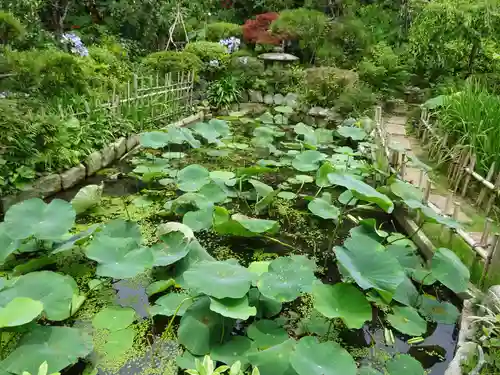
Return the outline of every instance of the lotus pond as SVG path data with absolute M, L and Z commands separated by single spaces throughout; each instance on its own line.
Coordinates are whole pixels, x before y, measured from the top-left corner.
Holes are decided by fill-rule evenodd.
M 372 125 L 370 119 L 348 120 L 335 129 L 314 128 L 302 123 L 292 124 L 293 109 L 281 105 L 253 119 L 239 112 L 188 127 L 142 133 L 140 152 L 75 189 L 47 202 L 34 198 L 11 207 L 0 225 L 0 256 L 3 266 L 0 294 L 1 374 L 38 373 L 39 367 L 47 361 L 48 373 L 89 374 L 176 374 L 195 367 L 195 358 L 208 355 L 220 364 L 242 363 L 240 373 L 251 373 L 256 366 L 261 375 L 309 375 L 442 374 L 454 353 L 457 320 L 461 304 L 455 294 L 466 291 L 470 273 L 450 249 L 438 249 L 430 262 L 425 262 L 412 240 L 415 233 L 403 233 L 393 219 L 392 212 L 399 207 L 419 212 L 424 222 L 437 222 L 454 228 L 456 222 L 436 215 L 422 203 L 421 192 L 390 174 L 376 160 L 377 149 L 370 135 Z

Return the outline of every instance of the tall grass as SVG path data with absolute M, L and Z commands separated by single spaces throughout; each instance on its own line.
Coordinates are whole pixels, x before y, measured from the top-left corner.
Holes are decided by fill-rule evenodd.
M 477 169 L 484 176 L 487 172 L 495 160 L 497 167 L 500 166 L 500 96 L 490 93 L 480 84 L 476 81 L 470 81 L 465 84 L 461 91 L 454 94 L 446 96 L 444 106 L 436 113 L 437 123 L 443 133 L 447 133 L 449 141 L 452 145 L 470 145 L 477 158 Z

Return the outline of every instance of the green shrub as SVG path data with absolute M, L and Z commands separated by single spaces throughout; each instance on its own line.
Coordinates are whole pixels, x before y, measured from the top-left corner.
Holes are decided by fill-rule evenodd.
M 0 11 L 0 43 L 5 44 L 17 40 L 24 38 L 26 31 L 24 27 L 20 21 L 16 17 L 10 13 Z
M 228 108 L 231 104 L 239 102 L 241 98 L 241 87 L 239 83 L 237 78 L 231 75 L 226 76 L 221 78 L 210 83 L 207 94 L 210 105 L 216 108 Z
M 196 42 L 188 43 L 183 51 L 191 53 L 195 55 L 204 63 L 209 63 L 212 61 L 216 60 L 222 63 L 227 62 L 229 55 L 227 48 L 221 45 L 217 42 L 198 41 L 200 42 Z
M 348 70 L 344 70 L 333 67 L 321 67 L 319 68 L 311 68 L 306 70 L 301 93 L 302 100 L 309 105 L 315 106 L 332 107 L 335 101 L 346 89 L 355 87 L 358 82 L 358 76 L 355 72 Z
M 265 70 L 265 73 L 263 78 L 268 88 L 270 88 L 272 92 L 285 94 L 289 92 L 297 92 L 303 83 L 304 77 L 304 70 L 299 66 L 293 66 L 286 68 L 279 66 L 273 66 Z
M 335 111 L 344 117 L 351 116 L 359 117 L 358 116 L 367 114 L 372 111 L 377 99 L 376 95 L 372 91 L 370 87 L 362 83 L 359 83 L 354 86 L 347 87 L 333 102 Z
M 222 22 L 217 22 L 215 23 L 211 23 L 206 26 L 206 34 L 205 36 L 208 41 L 214 42 L 218 42 L 222 39 L 225 39 L 230 37 L 234 37 L 241 38 L 242 36 L 242 26 L 237 24 Z
M 131 76 L 131 67 L 128 62 L 124 59 L 120 59 L 114 52 L 107 49 L 107 48 L 95 46 L 88 47 L 89 54 L 96 63 L 96 69 L 99 73 L 116 79 L 119 81 L 124 81 L 128 80 Z
M 202 62 L 195 54 L 185 51 L 178 52 L 168 51 L 162 51 L 153 53 L 145 57 L 142 61 L 143 67 L 147 70 L 152 70 L 157 72 L 161 75 L 171 72 L 177 72 L 192 71 L 196 72 L 200 70 L 202 66 Z
M 264 74 L 264 63 L 257 58 L 249 56 L 243 56 L 237 57 L 232 57 L 229 67 L 231 74 L 239 78 L 241 84 L 245 89 L 250 89 L 254 88 L 254 84 L 255 80 L 261 78 Z
M 324 13 L 314 10 L 302 8 L 298 8 L 298 9 L 286 10 L 280 13 L 279 18 L 271 24 L 271 29 L 273 33 L 280 35 L 284 35 L 288 38 L 299 40 L 301 45 L 313 51 L 315 51 L 323 41 L 329 26 L 329 19 Z

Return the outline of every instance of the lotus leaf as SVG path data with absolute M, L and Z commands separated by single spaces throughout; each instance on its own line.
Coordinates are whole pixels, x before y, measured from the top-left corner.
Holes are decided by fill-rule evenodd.
M 207 123 L 201 122 L 199 122 L 194 125 L 191 128 L 194 132 L 198 134 L 207 140 L 208 143 L 212 143 L 219 144 L 221 143 L 219 139 L 221 136 L 215 127 L 212 126 Z
M 340 203 L 347 206 L 354 206 L 357 204 L 358 200 L 358 199 L 354 197 L 354 196 L 350 190 L 347 190 L 345 191 L 339 195 L 338 199 L 339 203 Z
M 0 367 L 8 373 L 21 375 L 26 371 L 32 374 L 37 374 L 40 364 L 46 361 L 48 364 L 48 373 L 52 373 L 60 371 L 68 366 L 77 362 L 79 358 L 85 358 L 92 350 L 92 339 L 83 331 L 75 328 L 63 327 L 37 326 L 24 335 L 16 348 L 7 358 L 0 363 Z
M 306 316 L 298 323 L 298 327 L 296 333 L 299 337 L 306 333 L 327 337 L 330 326 L 330 320 L 316 310 L 313 309 L 311 313 L 307 316 Z
M 269 124 L 273 124 L 274 122 L 274 118 L 272 114 L 268 112 L 263 113 L 261 116 L 257 119 L 263 123 Z
M 71 200 L 71 204 L 76 213 L 78 214 L 82 213 L 91 208 L 99 204 L 101 200 L 102 196 L 103 189 L 103 185 L 87 185 L 79 190 L 75 197 Z
M 247 237 L 251 237 L 263 233 L 274 233 L 278 231 L 279 227 L 278 221 L 251 218 L 240 214 L 234 214 L 229 220 L 229 215 L 227 210 L 221 207 L 216 207 L 214 213 L 214 229 L 220 234 L 226 234 Z
M 9 237 L 6 231 L 6 227 L 5 223 L 0 223 L 0 264 L 3 264 L 8 257 L 17 250 L 21 243 L 19 240 L 15 240 Z
M 210 178 L 214 180 L 220 180 L 226 182 L 231 180 L 236 176 L 235 173 L 227 171 L 213 171 L 209 173 Z
M 270 186 L 257 180 L 251 179 L 248 182 L 254 187 L 259 197 L 264 197 L 273 192 L 275 190 Z
M 274 169 L 257 165 L 255 165 L 255 166 L 242 168 L 238 168 L 236 172 L 236 176 L 238 177 L 247 176 L 254 176 L 259 175 L 265 173 L 272 172 L 276 171 Z
M 288 117 L 285 116 L 281 114 L 278 114 L 274 116 L 274 120 L 275 124 L 280 125 L 287 125 L 288 123 Z
M 135 238 L 124 238 L 103 236 L 101 232 L 101 235 L 95 237 L 86 250 L 87 257 L 98 262 L 97 275 L 110 277 L 119 279 L 132 278 L 142 273 L 147 269 L 153 267 L 153 253 L 150 248 L 140 246 Z
M 159 225 L 156 231 L 156 235 L 160 238 L 162 237 L 160 236 L 166 235 L 172 232 L 179 232 L 183 233 L 185 238 L 190 241 L 195 239 L 195 237 L 193 231 L 187 226 L 181 223 L 177 222 L 167 222 L 167 223 Z
M 320 163 L 325 159 L 325 155 L 317 151 L 312 150 L 308 150 L 300 153 L 301 154 L 296 155 L 292 162 L 292 166 L 299 171 L 304 172 L 315 171 L 320 167 Z
M 251 288 L 249 292 L 249 305 L 257 308 L 257 317 L 262 318 L 262 317 L 269 318 L 273 317 L 278 314 L 279 314 L 282 308 L 282 304 L 275 300 L 266 297 L 259 292 L 257 288 Z
M 405 354 L 399 354 L 394 358 L 387 363 L 387 370 L 389 375 L 402 375 L 400 374 L 409 375 L 424 375 L 425 372 L 420 362 L 415 359 L 409 355 Z
M 170 279 L 166 280 L 159 280 L 154 282 L 147 286 L 146 290 L 146 294 L 150 297 L 154 295 L 162 292 L 176 285 L 175 280 L 173 279 Z
M 440 302 L 435 299 L 428 296 L 423 296 L 419 312 L 428 319 L 437 323 L 450 324 L 455 324 L 460 314 L 459 310 L 455 306 L 449 302 Z
M 217 119 L 212 119 L 207 123 L 211 126 L 222 136 L 220 137 L 226 137 L 230 135 L 231 133 L 228 122 L 223 120 Z
M 183 277 L 189 287 L 197 291 L 219 299 L 226 298 L 234 298 L 236 299 L 244 297 L 250 288 L 253 274 L 243 267 L 230 261 L 204 261 L 196 264 L 184 273 Z
M 398 287 L 393 297 L 394 300 L 404 305 L 414 307 L 418 306 L 420 296 L 418 291 L 411 280 L 406 275 L 401 283 Z
M 136 318 L 135 312 L 132 308 L 117 306 L 110 306 L 106 307 L 95 315 L 92 321 L 94 328 L 99 329 L 106 329 L 110 331 L 118 331 L 128 327 L 133 323 Z
M 258 368 L 261 375 L 292 375 L 296 373 L 291 366 L 290 361 L 290 356 L 294 349 L 295 341 L 290 339 L 280 344 L 259 352 L 253 353 L 248 353 L 247 357 L 250 363 Z
M 390 325 L 402 333 L 412 336 L 419 336 L 423 334 L 427 331 L 427 325 L 426 321 L 422 318 L 414 308 L 410 307 L 404 307 L 394 306 L 392 314 L 387 315 L 387 319 Z
M 411 207 L 414 204 L 410 203 L 416 201 L 421 202 L 423 199 L 423 193 L 417 188 L 413 185 L 409 183 L 396 179 L 390 186 L 392 193 L 401 198 L 405 202 L 409 201 L 410 202 L 409 206 Z
M 226 337 L 230 334 L 231 328 L 233 323 L 232 319 L 225 318 L 209 309 L 210 302 L 210 298 L 201 298 L 192 305 L 184 314 L 181 319 L 178 331 L 178 342 L 183 345 L 194 355 L 204 355 L 209 353 L 211 349 L 217 345 Z
M 292 200 L 298 197 L 297 196 L 295 193 L 291 192 L 282 191 L 277 194 L 277 197 L 287 200 Z
M 422 261 L 420 257 L 416 254 L 415 249 L 409 247 L 391 244 L 392 245 L 387 246 L 386 251 L 390 254 L 394 256 L 405 269 L 410 276 L 412 272 L 417 267 L 421 266 Z
M 169 127 L 167 135 L 169 136 L 169 143 L 174 144 L 182 144 L 186 141 L 192 148 L 199 148 L 201 145 L 199 141 L 195 139 L 193 135 L 191 130 L 187 128 L 173 127 Z
M 334 251 L 341 266 L 348 271 L 349 275 L 353 278 L 360 287 L 365 290 L 373 288 L 379 291 L 390 293 L 394 293 L 399 285 L 404 279 L 404 273 L 403 269 L 396 258 L 386 252 L 382 251 L 376 246 L 368 245 L 369 241 L 365 237 L 355 236 L 347 243 L 348 247 L 335 247 Z
M 162 176 L 170 174 L 170 164 L 169 160 L 164 159 L 160 158 L 156 158 L 156 159 L 144 161 L 137 165 L 137 167 L 132 171 L 137 174 L 153 174 L 157 176 Z
M 134 239 L 138 244 L 142 239 L 141 230 L 137 223 L 131 221 L 127 221 L 119 219 L 107 223 L 99 233 L 97 233 L 95 237 L 106 237 L 123 238 L 125 237 Z
M 340 214 L 340 210 L 336 207 L 322 199 L 318 198 L 314 198 L 308 205 L 308 209 L 315 215 L 324 219 L 332 219 L 337 220 Z
M 362 366 L 358 371 L 358 375 L 383 375 L 382 373 L 375 369 L 369 366 Z
M 210 310 L 218 313 L 226 317 L 236 319 L 247 320 L 251 316 L 255 316 L 258 310 L 254 307 L 249 305 L 248 296 L 243 296 L 245 297 L 237 299 L 229 298 L 219 299 L 211 298 Z
M 148 132 L 140 134 L 140 143 L 142 147 L 154 149 L 158 149 L 162 148 L 166 146 L 170 143 L 170 136 L 166 132 L 156 131 Z
M 228 341 L 219 346 L 215 347 L 211 350 L 210 355 L 213 360 L 222 362 L 231 367 L 235 362 L 240 361 L 242 368 L 244 368 L 248 365 L 248 361 L 246 355 L 251 349 L 252 341 L 246 337 L 242 336 L 234 336 Z
M 75 220 L 76 214 L 70 203 L 59 199 L 54 200 L 48 204 L 37 198 L 33 198 L 22 202 L 15 205 L 10 208 L 5 215 L 4 224 L 4 229 L 7 236 L 13 239 L 25 239 L 32 236 L 39 240 L 54 240 L 58 239 L 67 233 L 71 228 Z
M 276 106 L 275 108 L 274 106 L 274 111 L 285 114 L 292 114 L 294 111 L 292 107 L 288 106 Z
M 456 221 L 454 219 L 437 214 L 431 207 L 423 206 L 418 207 L 420 212 L 425 216 L 425 221 L 431 223 L 435 223 L 443 225 L 449 228 L 457 229 L 462 226 Z
M 445 248 L 438 248 L 436 251 L 431 261 L 431 270 L 434 277 L 449 289 L 456 293 L 461 293 L 467 291 L 470 274 L 468 269 L 461 261 L 454 252 Z
M 212 227 L 213 214 L 214 210 L 213 205 L 207 207 L 196 211 L 191 211 L 186 213 L 183 217 L 183 223 L 189 227 L 195 232 L 208 229 Z
M 271 261 L 255 261 L 251 263 L 250 263 L 248 267 L 248 270 L 258 276 L 260 276 L 265 273 L 268 272 Z
M 102 351 L 105 356 L 108 360 L 111 358 L 118 358 L 124 355 L 127 351 L 131 349 L 133 345 L 135 336 L 135 331 L 132 327 L 120 330 L 111 332 L 105 336 L 105 343 L 102 347 Z
M 177 176 L 179 189 L 186 192 L 195 192 L 199 191 L 202 187 L 210 182 L 209 171 L 205 168 L 199 165 L 195 164 L 186 167 L 179 172 Z
M 316 185 L 319 187 L 328 187 L 332 185 L 328 178 L 328 174 L 335 172 L 335 168 L 333 166 L 330 162 L 325 162 L 318 170 L 316 174 Z
M 411 270 L 410 269 L 410 274 L 413 280 L 423 285 L 430 285 L 434 284 L 437 280 L 433 273 L 428 269 L 423 267 L 422 265 L 418 265 L 415 269 Z
M 0 292 L 0 306 L 6 308 L 10 302 L 20 297 L 29 298 L 33 300 L 42 302 L 44 308 L 44 312 L 48 320 L 57 321 L 61 321 L 66 319 L 71 316 L 72 304 L 74 295 L 78 296 L 79 292 L 76 282 L 70 276 L 64 275 L 49 271 L 40 271 L 38 272 L 31 272 L 16 279 L 11 285 Z
M 314 308 L 326 317 L 330 319 L 341 318 L 349 329 L 357 329 L 362 327 L 365 322 L 371 319 L 372 315 L 372 310 L 370 305 L 362 292 L 352 285 L 348 284 L 340 283 L 333 285 L 328 285 L 320 283 L 316 283 L 313 287 Z
M 304 137 L 304 141 L 309 144 L 314 145 L 316 145 L 318 142 L 315 132 L 313 128 L 307 125 L 302 123 L 299 123 L 294 126 L 294 130 L 296 134 L 301 135 Z
M 312 289 L 312 285 L 315 280 L 314 272 L 316 268 L 315 262 L 304 256 L 295 255 L 288 257 L 281 257 L 273 260 L 269 266 L 268 272 L 262 274 L 257 283 L 258 289 L 265 297 L 281 302 L 287 302 L 292 301 L 299 297 L 302 293 L 309 293 Z
M 259 320 L 252 323 L 248 328 L 247 333 L 248 337 L 254 341 L 255 347 L 261 350 L 266 349 L 273 346 L 278 345 L 288 340 L 288 333 L 274 321 L 270 320 Z
M 381 208 L 388 213 L 392 212 L 394 208 L 393 202 L 385 195 L 380 193 L 372 187 L 352 175 L 340 173 L 330 173 L 328 177 L 331 183 L 334 185 L 342 186 L 351 191 L 354 195 L 358 199 L 377 204 Z
M 29 323 L 37 318 L 43 312 L 43 303 L 39 301 L 24 297 L 18 297 L 13 299 L 4 307 L 0 308 L 0 328 L 9 327 L 13 327 L 23 325 Z
M 294 185 L 298 185 L 307 183 L 311 183 L 314 181 L 313 177 L 306 175 L 297 175 L 295 176 L 287 179 L 287 180 L 290 184 Z
M 177 316 L 183 316 L 187 310 L 193 303 L 193 299 L 186 293 L 170 293 L 166 295 L 161 297 L 160 297 L 150 309 L 150 314 L 154 316 L 155 315 L 159 315 L 170 316 L 174 315 L 177 309 Z
M 358 127 L 354 126 L 342 126 L 337 128 L 337 130 L 338 134 L 345 138 L 351 138 L 351 139 L 356 141 L 360 141 L 366 138 L 367 137 L 367 133 L 362 129 Z
M 290 363 L 298 375 L 357 375 L 357 367 L 355 362 L 351 355 L 337 343 L 329 342 L 319 343 L 317 339 L 313 337 L 303 337 L 297 344 L 295 350 L 290 357 Z

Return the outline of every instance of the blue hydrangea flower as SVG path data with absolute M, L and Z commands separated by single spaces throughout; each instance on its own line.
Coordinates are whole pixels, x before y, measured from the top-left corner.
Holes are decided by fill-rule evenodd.
M 222 39 L 218 42 L 222 45 L 228 48 L 229 53 L 232 53 L 238 50 L 239 50 L 240 44 L 241 44 L 241 40 L 239 38 L 233 37 L 231 37 L 226 39 Z
M 80 37 L 73 33 L 66 33 L 62 35 L 62 37 L 61 42 L 69 46 L 70 46 L 70 50 L 73 54 L 77 54 L 84 57 L 89 55 L 88 49 L 85 46 L 81 40 Z

